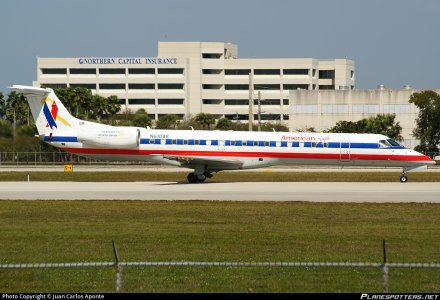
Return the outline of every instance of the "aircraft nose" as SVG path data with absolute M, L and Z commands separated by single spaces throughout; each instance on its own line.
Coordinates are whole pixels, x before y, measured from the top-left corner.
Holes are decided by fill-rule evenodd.
M 432 165 L 436 164 L 436 161 L 432 159 L 428 156 L 422 154 L 420 155 L 424 157 L 424 162 L 425 160 L 426 164 Z

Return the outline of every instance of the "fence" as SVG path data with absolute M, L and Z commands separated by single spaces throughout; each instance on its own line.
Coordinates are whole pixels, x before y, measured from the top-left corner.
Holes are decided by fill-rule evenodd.
M 360 268 L 380 268 L 382 277 L 382 289 L 383 293 L 388 293 L 389 269 L 392 268 L 436 268 L 440 269 L 440 263 L 393 263 L 387 262 L 385 246 L 385 240 L 383 244 L 384 261 L 379 263 L 369 262 L 210 262 L 180 261 L 181 262 L 172 261 L 126 262 L 120 261 L 119 254 L 113 241 L 113 249 L 115 258 L 115 262 L 90 262 L 68 263 L 47 263 L 25 264 L 0 264 L 0 269 L 19 269 L 58 268 L 72 268 L 103 267 L 111 267 L 115 268 L 115 292 L 122 292 L 122 269 L 128 267 L 296 267 L 332 267 L 351 268 L 355 267 Z
M 0 152 L 0 166 L 3 165 L 62 165 L 67 163 L 84 164 L 129 164 L 141 165 L 150 163 L 146 162 L 138 161 L 140 162 L 132 161 L 134 162 L 123 161 L 115 162 L 105 161 L 88 158 L 65 152 Z

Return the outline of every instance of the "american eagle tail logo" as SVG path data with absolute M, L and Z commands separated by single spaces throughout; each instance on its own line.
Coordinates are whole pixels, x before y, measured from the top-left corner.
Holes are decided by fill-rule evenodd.
M 65 125 L 71 127 L 71 124 L 68 122 L 58 114 L 58 107 L 55 101 L 47 97 L 47 98 L 42 99 L 43 105 L 43 112 L 45 117 L 47 121 L 46 127 L 50 127 L 51 129 L 55 128 L 59 128 L 58 127 L 56 122 L 57 120 L 61 122 Z M 49 108 L 48 101 L 50 103 L 51 107 L 49 110 Z

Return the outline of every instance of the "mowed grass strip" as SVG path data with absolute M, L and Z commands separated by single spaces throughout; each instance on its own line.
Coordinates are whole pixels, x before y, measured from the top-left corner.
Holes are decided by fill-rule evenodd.
M 388 262 L 440 262 L 438 253 L 440 237 L 440 204 L 381 204 L 269 202 L 155 201 L 0 201 L 0 263 L 82 262 L 114 261 L 111 240 L 115 241 L 122 261 L 233 261 L 244 262 L 257 261 L 382 262 L 382 239 L 387 241 Z M 130 292 L 381 292 L 381 271 L 377 268 L 303 268 L 166 267 L 132 268 L 123 268 L 123 291 Z M 0 270 L 0 290 L 11 292 L 114 292 L 114 268 L 15 270 Z M 416 292 L 440 292 L 440 269 L 390 269 L 390 293 Z
M 214 173 L 212 178 L 207 180 L 213 182 L 398 182 L 401 172 L 382 172 L 380 171 L 362 172 L 259 172 L 235 171 L 231 172 L 224 172 Z M 147 181 L 186 182 L 186 177 L 189 172 L 137 172 L 117 171 L 115 172 L 74 172 L 70 173 L 58 172 L 0 172 L 0 181 L 27 181 L 28 175 L 31 181 L 67 181 L 90 182 L 124 182 Z M 410 182 L 440 182 L 440 172 L 416 172 L 407 174 Z

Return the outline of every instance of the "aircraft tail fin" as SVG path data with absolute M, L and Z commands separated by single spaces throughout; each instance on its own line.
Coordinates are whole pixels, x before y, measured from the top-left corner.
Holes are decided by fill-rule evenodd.
M 40 88 L 28 86 L 12 85 L 11 89 L 23 94 L 26 98 L 28 102 L 40 136 L 53 131 L 74 129 L 77 119 L 72 116 L 58 98 L 52 89 L 48 88 Z

